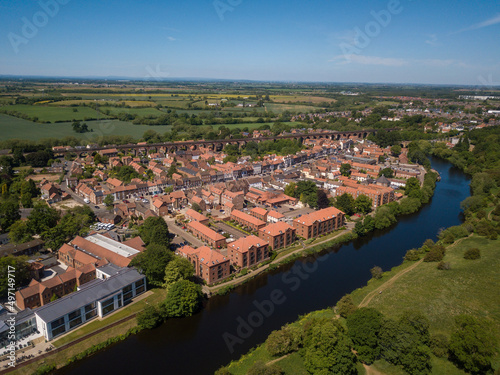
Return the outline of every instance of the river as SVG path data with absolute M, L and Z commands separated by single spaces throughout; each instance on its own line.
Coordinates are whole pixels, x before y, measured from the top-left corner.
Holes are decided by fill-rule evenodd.
M 308 312 L 333 306 L 343 295 L 365 285 L 371 276 L 369 269 L 376 265 L 386 270 L 400 264 L 404 255 L 408 249 L 419 247 L 427 238 L 436 239 L 439 229 L 460 224 L 462 219 L 459 203 L 469 195 L 469 180 L 467 176 L 447 162 L 433 158 L 431 166 L 441 174 L 433 199 L 417 213 L 399 218 L 398 223 L 389 229 L 376 232 L 367 237 L 322 253 L 314 258 L 302 259 L 281 268 L 257 277 L 225 296 L 215 296 L 208 301 L 203 311 L 192 317 L 169 320 L 157 329 L 141 332 L 90 357 L 59 370 L 58 374 L 90 374 L 96 371 L 105 374 L 133 374 L 148 373 L 187 374 L 191 375 L 212 374 L 218 368 L 239 357 L 253 347 L 264 341 L 270 332 Z

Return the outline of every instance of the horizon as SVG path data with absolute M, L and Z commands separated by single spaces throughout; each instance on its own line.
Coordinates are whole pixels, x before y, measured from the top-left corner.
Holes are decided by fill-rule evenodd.
M 216 0 L 208 2 L 198 0 L 187 3 L 165 3 L 158 1 L 142 4 L 133 1 L 81 2 L 66 0 L 43 0 L 21 4 L 6 0 L 0 2 L 2 31 L 0 46 L 2 53 L 0 75 L 15 76 L 55 77 L 108 79 L 114 77 L 155 81 L 174 79 L 246 81 L 270 82 L 443 85 L 496 87 L 500 85 L 500 50 L 493 48 L 500 30 L 500 4 L 492 0 L 481 2 L 480 6 L 468 2 L 445 0 L 441 2 L 401 0 L 338 2 L 320 0 L 308 5 L 294 0 L 284 5 L 275 1 Z

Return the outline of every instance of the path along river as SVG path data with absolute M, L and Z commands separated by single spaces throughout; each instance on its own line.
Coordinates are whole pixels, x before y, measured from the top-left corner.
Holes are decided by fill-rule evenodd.
M 376 265 L 387 270 L 401 263 L 404 255 L 408 249 L 419 247 L 428 238 L 435 239 L 439 229 L 459 224 L 461 220 L 460 202 L 469 195 L 469 180 L 467 176 L 447 162 L 432 158 L 432 166 L 441 174 L 441 180 L 437 185 L 433 199 L 417 213 L 399 218 L 398 224 L 389 229 L 376 232 L 372 235 L 343 246 L 330 249 L 313 258 L 305 258 L 260 276 L 237 288 L 226 296 L 215 296 L 208 301 L 202 312 L 192 317 L 170 320 L 157 329 L 141 332 L 86 359 L 61 369 L 57 374 L 86 375 L 98 372 L 104 374 L 168 374 L 183 375 L 212 374 L 218 368 L 243 354 L 266 339 L 270 332 L 308 312 L 332 306 L 345 294 L 365 285 L 371 276 L 369 269 Z

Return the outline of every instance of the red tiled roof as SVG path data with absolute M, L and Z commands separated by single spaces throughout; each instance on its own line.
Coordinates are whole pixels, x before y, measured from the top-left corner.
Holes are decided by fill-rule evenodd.
M 261 247 L 269 244 L 268 242 L 261 238 L 251 235 L 252 236 L 242 237 L 235 241 L 227 245 L 229 247 L 241 253 L 243 253 L 248 252 L 251 247 Z
M 313 212 L 295 219 L 296 222 L 307 225 L 311 225 L 317 221 L 325 221 L 332 218 L 338 217 L 343 212 L 334 207 L 329 207 L 324 209 Z

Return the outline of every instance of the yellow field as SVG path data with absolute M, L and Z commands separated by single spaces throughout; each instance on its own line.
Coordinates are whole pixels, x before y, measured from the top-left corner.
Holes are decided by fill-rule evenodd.
M 313 103 L 330 102 L 336 102 L 336 100 L 331 98 L 321 97 L 316 96 L 296 95 L 271 95 L 270 98 L 271 99 L 275 102 L 282 103 L 288 103 L 289 101 L 294 102 L 309 102 Z

